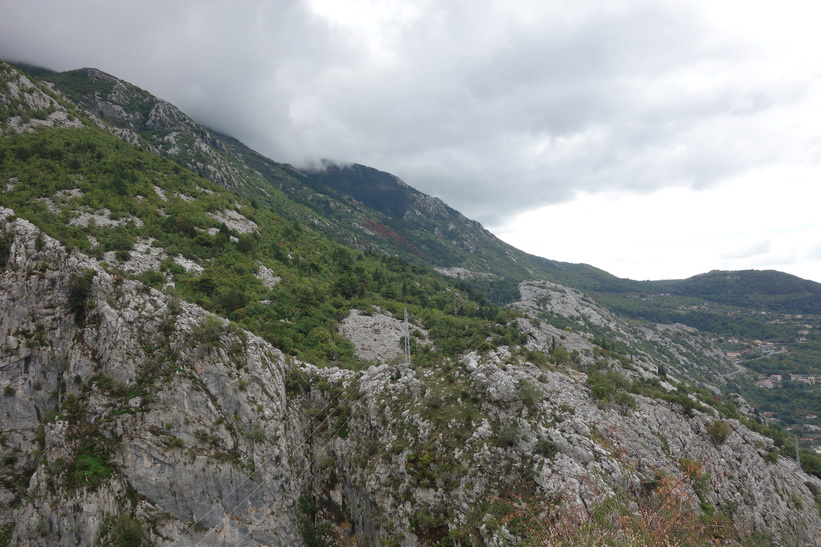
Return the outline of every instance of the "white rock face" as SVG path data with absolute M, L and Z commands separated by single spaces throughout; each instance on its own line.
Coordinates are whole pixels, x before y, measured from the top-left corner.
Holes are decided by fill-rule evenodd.
M 299 541 L 294 508 L 300 487 L 291 465 L 302 465 L 299 434 L 289 420 L 283 382 L 285 362 L 282 354 L 259 339 L 222 328 L 208 335 L 214 346 L 202 347 L 198 341 L 207 313 L 136 283 L 108 275 L 87 257 L 67 254 L 56 241 L 44 236 L 40 251 L 34 247 L 38 231 L 30 223 L 17 219 L 0 225 L 15 237 L 6 268 L 0 272 L 0 290 L 5 304 L 0 315 L 0 332 L 8 333 L 0 352 L 0 385 L 14 388 L 14 395 L 0 399 L 3 439 L 0 455 L 15 466 L 2 472 L 3 478 L 20 473 L 31 476 L 16 493 L 0 485 L 1 497 L 25 496 L 27 500 L 15 510 L 6 505 L 0 510 L 0 525 L 15 523 L 12 545 L 93 545 L 104 521 L 126 514 L 155 523 L 143 532 L 157 546 L 179 539 L 178 545 L 234 545 L 247 535 L 247 541 L 273 545 L 291 545 Z M 95 272 L 84 325 L 78 326 L 65 308 L 69 279 L 87 267 Z M 72 475 L 76 462 L 95 461 L 99 474 Z M 82 407 L 65 407 L 69 400 L 84 400 Z M 27 268 L 36 266 L 40 274 L 26 278 Z M 12 212 L 2 208 L 0 218 L 6 219 Z M 128 501 L 138 492 L 141 502 Z M 44 419 L 49 412 L 58 419 Z M 198 520 L 197 530 L 188 530 Z
M 396 319 L 378 311 L 366 314 L 359 310 L 351 310 L 350 315 L 341 321 L 339 331 L 353 343 L 358 359 L 380 363 L 387 363 L 396 361 L 402 358 L 404 354 L 404 346 L 401 341 L 404 334 L 404 321 Z M 429 345 L 428 332 L 411 324 L 409 328 L 412 334 L 417 336 L 420 344 Z
M 280 277 L 276 276 L 272 270 L 264 265 L 260 265 L 258 271 L 256 275 L 263 285 L 268 288 L 274 288 L 281 279 Z
M 92 225 L 101 226 L 122 226 L 132 222 L 139 227 L 143 225 L 142 220 L 136 217 L 126 215 L 120 218 L 112 219 L 110 209 L 105 208 L 94 212 L 81 212 L 74 218 L 69 221 L 69 225 L 85 227 Z
M 9 134 L 30 132 L 42 127 L 82 127 L 83 125 L 78 119 L 69 115 L 65 108 L 58 103 L 55 92 L 45 87 L 41 88 L 36 85 L 27 77 L 0 61 L 0 111 L 12 107 L 16 102 L 21 101 L 29 111 L 34 111 L 36 115 L 28 116 L 13 115 L 0 128 L 0 134 Z
M 258 226 L 256 223 L 234 210 L 227 209 L 219 213 L 207 213 L 212 217 L 223 223 L 230 229 L 243 234 L 254 232 L 258 230 Z
M 483 278 L 491 278 L 496 277 L 492 274 L 472 271 L 461 267 L 445 268 L 438 267 L 433 269 L 442 275 L 453 278 L 460 279 Z
M 146 239 L 142 238 L 138 238 L 133 247 L 129 252 L 129 259 L 120 265 L 123 270 L 131 273 L 138 274 L 151 270 L 158 271 L 161 269 L 161 264 L 167 256 L 164 249 L 153 246 L 154 239 L 150 238 Z M 115 251 L 105 252 L 104 259 L 108 262 L 114 264 L 118 263 Z

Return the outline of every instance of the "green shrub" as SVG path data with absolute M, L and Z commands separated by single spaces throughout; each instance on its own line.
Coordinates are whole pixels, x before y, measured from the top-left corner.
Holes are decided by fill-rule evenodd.
M 733 431 L 732 426 L 727 422 L 720 420 L 716 420 L 706 427 L 707 432 L 715 446 L 722 445 Z
M 520 434 L 519 427 L 515 424 L 510 424 L 503 427 L 496 436 L 496 444 L 501 447 L 508 448 L 515 446 Z
M 222 335 L 223 325 L 221 321 L 216 316 L 208 315 L 201 324 L 193 328 L 191 333 L 193 341 L 205 347 L 210 348 L 218 346 Z
M 244 432 L 243 436 L 248 439 L 252 440 L 256 442 L 261 442 L 265 440 L 265 431 L 258 424 L 254 424 L 253 426 Z
M 569 365 L 572 361 L 570 352 L 562 346 L 556 346 L 551 353 L 551 357 L 554 363 L 565 365 Z
M 523 379 L 519 381 L 517 393 L 518 397 L 526 407 L 532 409 L 536 407 L 543 397 L 543 393 L 541 389 L 530 382 Z
M 88 307 L 94 277 L 96 272 L 90 269 L 86 269 L 76 273 L 69 280 L 67 308 L 74 314 L 75 323 L 80 327 L 85 323 L 86 315 L 86 311 Z
M 113 468 L 107 465 L 108 457 L 105 455 L 83 454 L 78 455 L 75 461 L 74 468 L 74 479 L 79 485 L 94 488 L 98 486 L 113 473 Z
M 552 458 L 556 453 L 556 449 L 555 445 L 551 440 L 542 440 L 538 441 L 533 452 L 547 458 Z
M 630 394 L 624 391 L 620 391 L 615 394 L 613 398 L 613 402 L 621 409 L 623 414 L 627 412 L 628 409 L 634 411 L 638 409 L 638 405 L 636 399 Z
M 6 232 L 0 239 L 0 268 L 4 268 L 7 264 L 10 256 L 11 251 L 11 247 L 14 237 L 11 232 Z
M 120 514 L 114 521 L 111 526 L 109 534 L 111 540 L 111 544 L 120 547 L 138 547 L 144 544 L 144 534 L 141 522 L 127 514 Z

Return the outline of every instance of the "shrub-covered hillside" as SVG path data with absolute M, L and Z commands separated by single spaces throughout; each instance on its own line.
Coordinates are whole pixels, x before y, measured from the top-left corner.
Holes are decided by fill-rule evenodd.
M 368 254 L 342 246 L 311 230 L 244 199 L 168 161 L 96 129 L 44 130 L 0 140 L 0 180 L 7 181 L 3 203 L 67 245 L 106 261 L 108 268 L 205 307 L 266 338 L 284 351 L 318 363 L 341 363 L 356 366 L 351 344 L 337 333 L 337 324 L 352 309 L 374 310 L 374 305 L 401 318 L 406 306 L 414 322 L 431 332 L 434 346 L 418 346 L 419 358 L 452 357 L 468 349 L 518 343 L 520 336 L 514 326 L 506 326 L 515 314 L 456 288 L 455 283 L 418 264 L 412 265 L 396 257 Z

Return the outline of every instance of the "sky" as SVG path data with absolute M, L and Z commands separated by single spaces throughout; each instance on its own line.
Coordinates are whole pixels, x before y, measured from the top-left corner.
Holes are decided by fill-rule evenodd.
M 0 0 L 0 58 L 64 70 L 91 66 L 113 74 L 173 103 L 200 123 L 229 134 L 275 160 L 305 166 L 321 158 L 365 164 L 395 174 L 415 188 L 439 198 L 519 249 L 554 260 L 585 263 L 631 279 L 680 279 L 712 270 L 775 269 L 821 282 L 821 45 L 821 4 L 804 0 L 450 0 L 71 0 Z

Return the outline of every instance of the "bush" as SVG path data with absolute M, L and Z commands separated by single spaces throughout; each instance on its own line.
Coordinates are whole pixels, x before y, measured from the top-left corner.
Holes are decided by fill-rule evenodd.
M 518 397 L 527 408 L 532 409 L 538 405 L 542 398 L 543 394 L 542 390 L 527 380 L 522 379 L 519 382 L 517 393 Z
M 734 430 L 730 424 L 724 421 L 716 420 L 706 427 L 707 432 L 713 443 L 717 446 L 723 444 L 729 436 Z
M 143 545 L 143 531 L 141 522 L 127 514 L 121 514 L 116 518 L 111 526 L 110 532 L 111 544 L 120 547 L 138 547 Z
M 518 426 L 515 424 L 509 424 L 499 431 L 496 437 L 496 445 L 507 449 L 515 446 L 520 434 Z
M 68 298 L 67 307 L 74 315 L 75 322 L 78 326 L 82 326 L 85 322 L 86 316 L 86 312 L 89 302 L 94 277 L 96 272 L 90 269 L 86 269 L 76 273 L 69 279 Z
M 543 440 L 538 441 L 533 452 L 547 458 L 553 458 L 557 451 L 554 443 L 550 440 L 543 439 Z
M 11 253 L 11 247 L 13 240 L 13 234 L 7 231 L 0 239 L 0 268 L 4 268 L 7 264 Z
M 205 347 L 210 348 L 218 346 L 221 339 L 223 328 L 223 324 L 217 317 L 209 315 L 205 319 L 201 324 L 193 328 L 191 333 L 193 341 Z
M 110 466 L 106 465 L 108 460 L 108 456 L 104 454 L 79 454 L 75 460 L 74 469 L 74 479 L 78 485 L 94 488 L 98 486 L 112 474 L 113 470 Z
M 244 432 L 243 436 L 246 438 L 256 442 L 262 442 L 266 439 L 265 431 L 257 424 L 253 424 L 249 429 Z
M 567 365 L 571 364 L 572 360 L 570 352 L 562 346 L 556 346 L 551 353 L 551 356 L 554 363 L 562 365 Z

